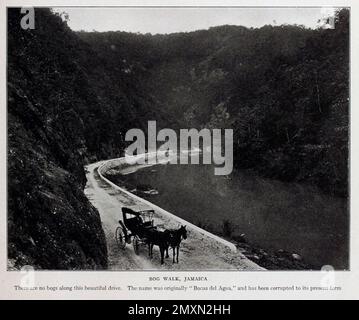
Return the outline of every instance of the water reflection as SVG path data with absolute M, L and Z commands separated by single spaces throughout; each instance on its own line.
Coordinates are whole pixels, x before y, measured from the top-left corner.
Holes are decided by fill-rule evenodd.
M 231 177 L 214 175 L 212 165 L 159 165 L 154 167 L 147 167 L 125 176 L 121 175 L 115 178 L 120 185 L 126 185 L 128 189 L 141 185 L 147 185 L 158 191 L 157 195 L 142 194 L 141 196 L 171 212 L 192 222 L 218 232 L 223 232 L 223 221 L 230 221 L 232 238 L 244 233 L 248 241 L 268 250 L 275 250 L 282 249 L 300 254 L 309 263 L 319 268 L 323 265 L 332 265 L 337 269 L 348 269 L 348 219 L 346 199 L 330 197 L 321 193 L 313 187 L 291 183 L 285 183 L 261 178 L 242 172 L 232 173 Z

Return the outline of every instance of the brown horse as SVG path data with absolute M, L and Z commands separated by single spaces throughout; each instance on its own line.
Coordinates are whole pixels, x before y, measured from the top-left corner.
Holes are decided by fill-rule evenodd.
M 176 261 L 178 264 L 179 249 L 182 239 L 187 239 L 187 233 L 186 226 L 181 226 L 179 229 L 175 230 L 165 230 L 169 233 L 168 242 L 169 246 L 172 248 L 173 252 L 173 263 L 175 263 L 175 254 L 176 256 Z M 167 253 L 166 257 L 168 257 L 168 245 L 167 248 Z

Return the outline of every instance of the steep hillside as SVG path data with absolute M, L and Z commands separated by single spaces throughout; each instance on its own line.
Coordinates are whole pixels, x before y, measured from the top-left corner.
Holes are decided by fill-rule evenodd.
M 123 145 L 122 132 L 126 131 L 126 125 L 133 127 L 137 116 L 142 114 L 139 109 L 131 115 L 125 113 L 135 105 L 140 105 L 134 96 L 130 102 L 122 92 L 120 86 L 111 85 L 111 91 L 116 93 L 116 99 L 110 106 L 106 103 L 109 83 L 103 64 L 90 47 L 79 39 L 67 26 L 60 17 L 53 14 L 47 9 L 35 9 L 36 28 L 32 30 L 23 30 L 20 26 L 20 9 L 9 9 L 8 14 L 8 219 L 8 231 L 10 267 L 18 268 L 25 264 L 30 264 L 38 268 L 51 269 L 101 269 L 107 267 L 107 252 L 105 239 L 97 210 L 89 203 L 83 192 L 86 181 L 83 165 L 90 159 L 112 157 L 121 154 Z M 110 109 L 117 103 L 117 110 Z M 126 86 L 131 87 L 130 79 Z
M 8 9 L 8 231 L 10 267 L 18 268 L 26 264 L 45 269 L 88 269 L 107 268 L 106 244 L 98 213 L 82 193 L 85 183 L 84 163 L 121 156 L 126 145 L 123 137 L 129 128 L 146 128 L 148 120 L 157 120 L 158 127 L 183 128 L 190 127 L 233 128 L 235 133 L 235 167 L 277 179 L 310 183 L 335 196 L 347 196 L 349 78 L 349 12 L 344 10 L 337 12 L 335 30 L 309 30 L 299 26 L 268 26 L 258 29 L 251 29 L 235 26 L 224 26 L 194 32 L 165 35 L 144 35 L 121 32 L 73 32 L 58 14 L 54 14 L 48 9 L 35 9 L 36 25 L 34 30 L 23 30 L 20 26 L 20 9 Z
M 79 90 L 89 90 L 83 83 L 87 76 L 82 72 L 76 53 L 78 42 L 73 34 L 62 22 L 60 18 L 51 14 L 49 10 L 36 10 L 36 30 L 25 30 L 20 28 L 20 9 L 9 9 L 8 14 L 8 233 L 9 249 L 8 254 L 10 267 L 19 268 L 26 264 L 45 269 L 101 269 L 107 267 L 107 252 L 105 240 L 98 213 L 83 194 L 83 188 L 85 184 L 84 159 L 86 155 L 86 142 L 84 121 L 78 109 L 87 105 L 90 100 L 78 95 Z
M 344 9 L 336 13 L 334 29 L 307 29 L 302 26 L 285 25 L 279 26 L 266 26 L 256 29 L 237 26 L 221 26 L 193 32 L 164 35 L 145 35 L 120 32 L 91 33 L 79 32 L 79 36 L 87 42 L 111 65 L 128 64 L 128 71 L 140 75 L 142 87 L 153 100 L 152 109 L 162 111 L 177 119 L 182 127 L 234 128 L 235 138 L 234 145 L 235 157 L 235 168 L 252 170 L 257 174 L 276 179 L 314 184 L 326 193 L 336 196 L 347 197 L 349 82 L 349 11 Z M 118 54 L 112 54 L 115 47 Z

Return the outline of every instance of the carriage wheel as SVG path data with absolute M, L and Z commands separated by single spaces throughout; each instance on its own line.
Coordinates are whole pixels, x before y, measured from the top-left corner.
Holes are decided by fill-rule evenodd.
M 124 232 L 122 228 L 123 227 L 118 226 L 116 229 L 115 234 L 116 242 L 119 247 L 119 248 L 124 249 L 126 246 L 126 237 Z
M 132 242 L 135 254 L 138 255 L 139 253 L 139 240 L 138 236 L 134 236 Z

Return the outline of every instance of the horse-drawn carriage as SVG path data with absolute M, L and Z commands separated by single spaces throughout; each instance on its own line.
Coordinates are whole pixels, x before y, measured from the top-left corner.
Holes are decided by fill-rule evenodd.
M 147 210 L 135 211 L 130 208 L 124 207 L 122 209 L 123 221 L 119 220 L 119 225 L 116 229 L 115 233 L 116 241 L 119 247 L 123 249 L 126 247 L 126 244 L 133 244 L 134 251 L 137 255 L 139 252 L 139 245 L 142 243 L 147 243 L 148 230 L 155 229 L 153 217 L 154 213 L 154 210 Z
M 125 249 L 126 245 L 132 243 L 135 253 L 139 255 L 139 248 L 140 244 L 144 244 L 148 245 L 149 251 L 149 256 L 152 257 L 153 247 L 155 245 L 159 246 L 161 257 L 161 264 L 164 264 L 164 253 L 168 258 L 168 250 L 170 246 L 173 251 L 173 264 L 175 261 L 175 252 L 176 254 L 178 264 L 178 257 L 181 240 L 187 238 L 186 226 L 182 226 L 178 229 L 165 229 L 161 230 L 155 226 L 153 217 L 155 213 L 153 209 L 136 211 L 130 208 L 122 207 L 122 213 L 123 219 L 118 221 L 120 225 L 116 228 L 115 233 L 116 242 L 121 249 Z

